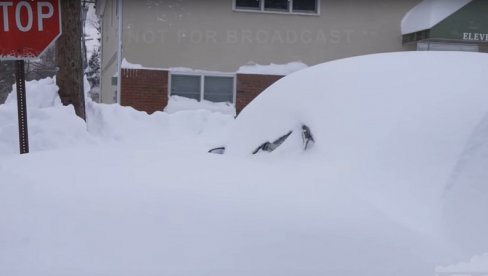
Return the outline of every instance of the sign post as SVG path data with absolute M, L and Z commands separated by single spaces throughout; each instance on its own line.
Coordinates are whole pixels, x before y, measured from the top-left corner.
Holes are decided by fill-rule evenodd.
M 61 34 L 61 17 L 60 0 L 31 0 L 27 1 L 17 0 L 4 1 L 0 0 L 0 59 L 11 60 L 16 60 L 16 83 L 18 114 L 19 138 L 20 154 L 24 154 L 29 152 L 26 96 L 25 77 L 24 60 L 38 58 Z
M 29 152 L 28 130 L 27 121 L 26 91 L 25 90 L 25 73 L 24 60 L 17 60 L 16 63 L 16 80 L 17 100 L 18 116 L 19 138 L 20 154 L 24 154 Z

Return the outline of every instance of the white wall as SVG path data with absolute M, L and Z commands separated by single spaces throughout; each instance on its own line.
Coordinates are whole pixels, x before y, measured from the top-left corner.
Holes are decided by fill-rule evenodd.
M 401 40 L 401 21 L 403 16 L 421 0 L 320 0 L 320 15 L 301 15 L 256 13 L 233 11 L 233 0 L 156 0 L 146 1 L 124 0 L 124 46 L 123 55 L 129 62 L 157 68 L 185 67 L 203 70 L 226 72 L 234 72 L 242 65 L 252 62 L 263 64 L 275 63 L 282 64 L 294 61 L 302 61 L 308 65 L 312 65 L 335 59 L 372 53 L 398 51 L 404 50 Z M 116 49 L 116 18 L 111 21 L 108 6 L 103 23 L 104 74 L 102 85 L 102 102 L 113 102 L 115 87 L 111 87 L 110 78 L 115 72 L 114 67 L 109 62 Z M 115 4 L 115 0 L 106 0 L 108 5 Z
M 232 10 L 232 0 L 215 0 L 211 1 L 183 0 L 126 1 L 125 8 L 124 33 L 125 57 L 131 62 L 151 67 L 177 67 L 181 66 L 199 69 L 233 72 L 240 66 L 252 61 L 260 63 L 287 63 L 291 61 L 302 61 L 310 65 L 345 57 L 371 53 L 402 50 L 400 26 L 402 17 L 420 0 L 322 0 L 319 16 L 292 15 L 237 12 Z

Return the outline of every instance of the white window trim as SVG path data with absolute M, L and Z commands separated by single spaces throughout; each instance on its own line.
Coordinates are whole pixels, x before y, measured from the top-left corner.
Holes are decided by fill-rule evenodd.
M 293 9 L 293 0 L 288 0 L 289 2 L 289 7 L 288 11 L 279 11 L 265 10 L 264 7 L 264 1 L 266 0 L 260 0 L 260 8 L 258 9 L 252 9 L 238 8 L 236 5 L 236 0 L 232 0 L 233 4 L 232 9 L 235 12 L 261 13 L 266 14 L 279 14 L 284 15 L 282 14 L 291 15 L 299 15 L 316 16 L 320 16 L 321 9 L 320 4 L 321 6 L 321 0 L 316 0 L 316 5 L 317 11 L 315 12 L 294 12 Z
M 416 46 L 416 50 L 419 51 L 456 51 L 475 52 L 479 52 L 479 45 L 475 44 L 465 43 L 457 43 L 438 41 L 432 41 L 426 40 L 428 41 L 418 41 Z
M 200 77 L 200 101 L 201 103 L 204 99 L 204 91 L 205 77 L 228 77 L 233 79 L 233 90 L 232 103 L 235 107 L 236 101 L 236 86 L 237 88 L 236 79 L 236 74 L 224 73 L 206 73 L 190 72 L 186 72 L 170 71 L 169 73 L 168 84 L 168 97 L 171 97 L 172 80 L 172 76 L 174 75 L 193 76 Z

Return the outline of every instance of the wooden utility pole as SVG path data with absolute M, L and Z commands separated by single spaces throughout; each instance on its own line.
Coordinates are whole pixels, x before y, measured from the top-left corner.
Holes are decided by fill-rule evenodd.
M 56 49 L 56 60 L 59 71 L 57 73 L 57 85 L 59 88 L 59 95 L 64 105 L 73 105 L 77 116 L 85 120 L 86 119 L 83 83 L 83 64 L 81 43 L 82 39 L 81 4 L 81 0 L 67 0 L 61 2 L 62 32 L 61 37 L 57 40 Z

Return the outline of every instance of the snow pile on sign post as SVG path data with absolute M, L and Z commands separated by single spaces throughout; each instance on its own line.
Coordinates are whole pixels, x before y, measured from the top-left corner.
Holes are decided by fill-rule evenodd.
M 83 121 L 74 115 L 74 110 L 72 106 L 63 106 L 58 95 L 58 89 L 54 78 L 47 78 L 37 81 L 32 81 L 26 82 L 26 94 L 28 114 L 28 123 L 30 139 L 30 145 L 31 151 L 38 151 L 63 147 L 79 146 L 81 144 L 90 143 L 91 139 L 86 131 L 86 127 Z M 18 142 L 17 101 L 16 89 L 14 84 L 11 92 L 8 97 L 5 104 L 0 105 L 0 155 L 5 154 L 13 154 L 18 153 Z
M 292 74 L 276 83 L 243 110 L 235 122 L 231 116 L 202 110 L 147 114 L 126 107 L 88 103 L 88 129 L 80 133 L 73 108 L 58 106 L 46 107 L 39 118 L 64 130 L 80 142 L 65 146 L 62 137 L 48 137 L 53 146 L 26 155 L 0 154 L 0 275 L 218 275 L 371 275 L 434 275 L 437 267 L 459 262 L 488 249 L 481 243 L 474 253 L 472 244 L 486 233 L 485 208 L 475 209 L 488 201 L 485 185 L 488 160 L 486 153 L 488 94 L 482 88 L 488 69 L 488 58 L 481 54 L 455 53 L 398 53 L 352 58 L 312 67 Z M 250 151 L 261 143 L 278 137 L 302 125 L 310 126 L 316 144 L 303 152 L 299 135 L 289 138 L 275 152 L 252 155 Z M 8 105 L 0 107 L 1 126 L 16 123 L 15 112 Z M 211 144 L 229 146 L 225 155 L 206 153 Z M 458 222 L 467 224 L 454 233 L 448 233 L 446 228 Z M 468 220 L 458 221 L 460 214 L 472 214 Z M 452 208 L 460 211 L 451 217 Z M 56 116 L 66 117 L 59 123 Z M 227 143 L 221 143 L 228 134 Z

